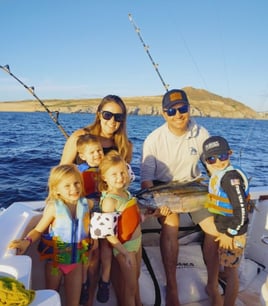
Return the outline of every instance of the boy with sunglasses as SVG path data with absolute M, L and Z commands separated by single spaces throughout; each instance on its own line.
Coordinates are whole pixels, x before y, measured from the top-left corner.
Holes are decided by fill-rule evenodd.
M 220 233 L 216 240 L 219 241 L 219 255 L 220 263 L 224 269 L 224 277 L 226 284 L 224 302 L 224 306 L 230 306 L 235 305 L 235 301 L 238 293 L 239 287 L 238 267 L 246 241 L 246 234 L 248 226 L 248 210 L 249 186 L 246 174 L 239 168 L 231 165 L 230 158 L 232 152 L 227 141 L 223 137 L 217 136 L 212 136 L 205 141 L 203 145 L 203 156 L 207 169 L 211 176 L 209 183 L 209 192 L 210 200 L 207 206 L 209 211 L 214 214 L 214 221 L 217 229 Z
M 201 176 L 201 172 L 198 166 L 203 150 L 203 143 L 209 136 L 208 131 L 203 127 L 197 124 L 190 116 L 190 105 L 186 93 L 182 90 L 174 89 L 165 93 L 162 100 L 162 114 L 166 122 L 148 135 L 144 142 L 143 146 L 141 168 L 141 188 L 150 188 L 159 182 L 167 183 L 176 180 L 182 182 L 187 182 L 192 181 Z M 178 213 L 172 213 L 159 219 L 162 228 L 160 238 L 160 247 L 166 278 L 166 305 L 180 306 L 176 274 L 176 268 L 179 248 L 178 243 L 178 232 L 180 221 Z M 218 252 L 218 245 L 214 240 L 218 233 L 214 224 L 213 215 L 205 208 L 189 214 L 195 224 L 199 224 L 205 234 L 203 253 L 207 267 L 208 277 L 206 290 L 211 299 L 213 305 L 220 305 L 222 300 L 218 290 L 218 269 L 219 265 Z

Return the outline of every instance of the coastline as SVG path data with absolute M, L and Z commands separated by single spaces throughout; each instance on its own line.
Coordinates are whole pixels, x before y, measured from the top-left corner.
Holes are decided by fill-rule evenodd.
M 203 90 L 188 87 L 184 89 L 188 96 L 191 106 L 191 114 L 192 116 L 228 118 L 268 119 L 268 113 L 259 113 L 240 102 L 227 98 L 221 97 Z M 42 101 L 51 112 L 70 113 L 95 113 L 101 98 L 96 99 L 72 99 L 62 100 L 58 99 L 52 100 L 44 100 Z M 139 97 L 122 97 L 127 107 L 128 114 L 141 115 L 161 115 L 162 110 L 161 105 L 162 96 L 141 96 Z M 35 100 L 22 100 L 24 101 L 4 102 L 0 102 L 0 112 L 44 112 L 46 111 L 39 101 Z

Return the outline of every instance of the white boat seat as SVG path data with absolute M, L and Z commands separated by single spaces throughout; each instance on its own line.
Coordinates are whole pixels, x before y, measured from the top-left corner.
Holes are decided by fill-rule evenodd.
M 8 245 L 12 240 L 21 238 L 26 232 L 36 225 L 36 224 L 40 219 L 43 213 L 30 206 L 17 202 L 12 205 L 7 209 L 2 212 L 0 216 L 0 231 L 5 238 L 0 240 L 0 258 L 11 255 L 11 254 L 15 255 L 15 250 L 8 249 Z
M 30 289 L 31 281 L 31 275 L 32 261 L 30 257 L 26 255 L 19 255 L 17 256 L 13 256 L 2 258 L 0 260 L 0 276 L 5 276 L 13 278 L 23 283 L 26 289 Z
M 28 305 L 30 306 L 61 306 L 61 303 L 60 296 L 57 291 L 46 289 L 42 290 L 35 290 L 36 294 L 35 298 L 31 304 Z

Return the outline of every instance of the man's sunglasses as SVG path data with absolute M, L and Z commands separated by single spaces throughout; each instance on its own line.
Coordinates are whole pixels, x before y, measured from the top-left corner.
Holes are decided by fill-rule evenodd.
M 111 113 L 113 112 L 103 110 L 102 112 L 101 110 L 102 118 L 105 120 L 109 120 L 113 117 L 116 122 L 120 122 L 120 123 L 124 121 L 125 117 L 123 113 Z
M 174 116 L 175 116 L 177 111 L 181 114 L 187 113 L 189 110 L 189 106 L 190 105 L 186 104 L 182 106 L 177 108 L 173 108 L 165 109 L 164 112 L 166 112 L 169 117 Z
M 229 156 L 229 153 L 223 153 L 221 154 L 212 156 L 205 159 L 208 164 L 215 164 L 218 158 L 220 161 L 224 161 L 228 160 Z

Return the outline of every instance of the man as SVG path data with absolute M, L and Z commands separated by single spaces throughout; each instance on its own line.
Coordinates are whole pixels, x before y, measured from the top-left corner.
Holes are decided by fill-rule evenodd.
M 208 131 L 190 118 L 190 105 L 186 94 L 183 90 L 174 89 L 169 91 L 163 96 L 162 103 L 162 114 L 166 122 L 151 133 L 145 140 L 143 146 L 141 169 L 141 188 L 147 188 L 152 187 L 156 181 L 167 182 L 174 180 L 178 180 L 182 182 L 192 181 L 201 175 L 201 171 L 198 167 L 198 162 L 201 157 L 203 143 L 209 136 Z M 176 277 L 176 269 L 178 253 L 178 240 L 179 214 L 172 213 L 167 216 L 159 218 L 162 227 L 160 239 L 160 248 L 167 281 L 166 302 L 166 306 L 180 306 Z M 217 306 L 221 305 L 221 299 L 218 289 L 218 273 L 219 265 L 217 249 L 217 244 L 214 240 L 218 233 L 213 222 L 213 217 L 205 208 L 191 214 L 193 222 L 200 225 L 202 230 L 206 232 L 203 251 L 208 273 L 207 292 L 211 299 L 212 305 Z

